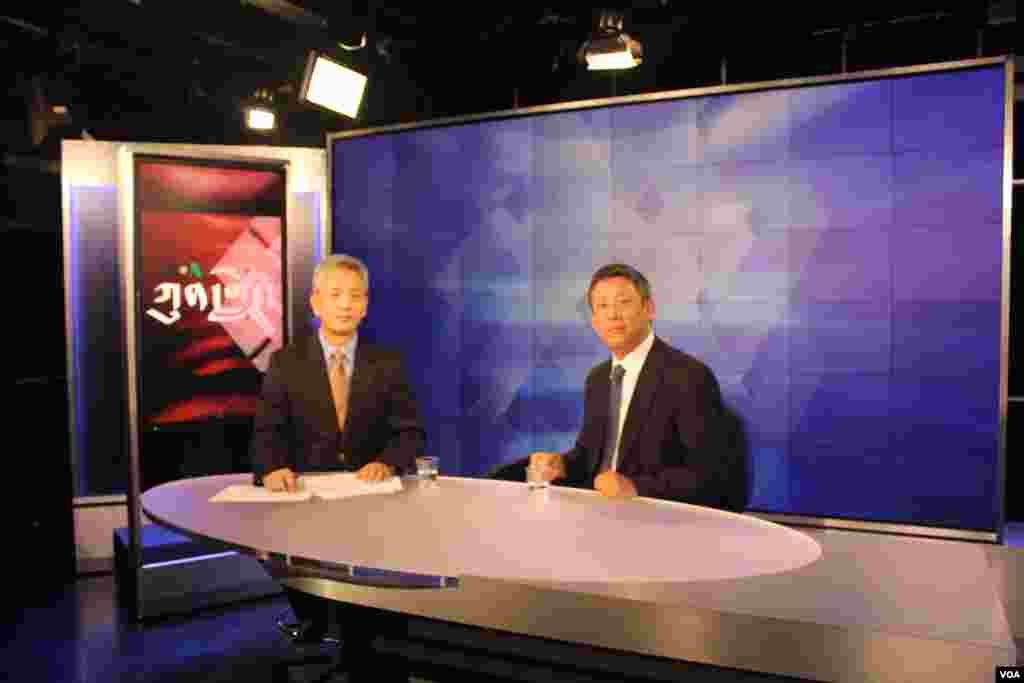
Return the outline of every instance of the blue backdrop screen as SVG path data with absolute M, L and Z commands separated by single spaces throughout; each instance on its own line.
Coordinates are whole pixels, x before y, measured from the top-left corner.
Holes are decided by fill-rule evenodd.
M 478 475 L 535 450 L 570 448 L 581 422 L 583 377 L 607 354 L 591 329 L 583 293 L 595 268 L 613 261 L 629 262 L 650 277 L 657 307 L 656 334 L 705 361 L 716 373 L 729 406 L 743 419 L 749 441 L 750 508 L 758 511 L 990 530 L 998 524 L 1003 228 L 1005 66 L 1000 65 L 867 80 L 603 106 L 332 139 L 333 250 L 364 258 L 371 270 L 371 307 L 363 333 L 404 351 L 426 420 L 430 447 L 448 473 Z

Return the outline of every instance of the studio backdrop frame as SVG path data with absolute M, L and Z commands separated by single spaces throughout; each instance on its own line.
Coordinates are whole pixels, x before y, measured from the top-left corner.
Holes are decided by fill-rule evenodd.
M 138 618 L 182 611 L 278 589 L 255 568 L 235 566 L 248 560 L 232 552 L 181 556 L 186 539 L 156 539 L 138 504 L 142 490 L 179 477 L 248 470 L 247 445 L 262 373 L 273 350 L 314 325 L 308 303 L 313 269 L 324 253 L 326 241 L 325 153 L 318 149 L 65 141 L 63 151 L 65 285 L 76 549 L 79 571 L 108 571 L 112 531 L 120 592 L 126 584 Z M 203 590 L 190 590 L 182 571 L 202 573 Z M 143 244 L 136 235 L 147 224 L 152 232 Z M 202 422 L 216 423 L 213 429 L 198 428 Z
M 535 450 L 563 451 L 571 446 L 581 425 L 583 378 L 607 353 L 591 330 L 584 294 L 591 274 L 605 263 L 623 261 L 638 267 L 653 282 L 657 336 L 705 361 L 718 376 L 727 405 L 739 416 L 747 448 L 748 511 L 781 522 L 999 542 L 1004 514 L 1014 64 L 1011 58 L 996 58 L 584 101 L 332 134 L 327 139 L 334 248 L 366 259 L 375 280 L 367 332 L 402 349 L 424 408 L 430 449 L 447 473 L 482 476 Z

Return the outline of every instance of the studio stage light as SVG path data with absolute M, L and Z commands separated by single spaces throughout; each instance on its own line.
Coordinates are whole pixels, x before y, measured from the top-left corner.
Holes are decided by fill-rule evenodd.
M 247 128 L 251 130 L 260 131 L 273 131 L 276 127 L 276 116 L 273 110 L 264 106 L 247 106 L 245 109 L 245 119 Z
M 579 59 L 587 64 L 588 70 L 608 70 L 634 68 L 642 62 L 642 44 L 622 31 L 623 20 L 621 14 L 607 11 L 601 14 L 597 29 L 589 40 L 584 42 L 579 51 Z
M 312 51 L 309 56 L 299 97 L 299 101 L 306 101 L 351 118 L 356 118 L 367 83 L 367 77 L 329 58 L 317 51 Z

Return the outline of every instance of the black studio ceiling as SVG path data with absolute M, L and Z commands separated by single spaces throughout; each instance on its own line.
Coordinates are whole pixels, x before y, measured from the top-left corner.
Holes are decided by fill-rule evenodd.
M 638 69 L 614 75 L 589 73 L 576 60 L 576 51 L 593 26 L 596 12 L 572 3 L 386 3 L 315 0 L 212 0 L 184 3 L 167 0 L 100 0 L 54 6 L 43 3 L 21 3 L 0 9 L 0 42 L 8 77 L 3 136 L 9 150 L 55 159 L 55 139 L 88 135 L 98 139 L 235 144 L 322 145 L 325 132 L 580 99 L 759 80 L 1004 54 L 1015 50 L 1016 6 L 1015 2 L 879 2 L 757 5 L 651 0 L 613 7 L 625 14 L 625 29 L 644 44 L 644 62 Z M 296 93 L 308 49 L 325 45 L 358 44 L 365 33 L 368 47 L 344 54 L 372 79 L 357 122 L 298 103 Z M 282 119 L 278 132 L 263 137 L 243 131 L 240 110 L 246 98 L 259 89 L 271 91 Z M 68 114 L 59 121 L 43 110 L 55 104 L 68 104 Z

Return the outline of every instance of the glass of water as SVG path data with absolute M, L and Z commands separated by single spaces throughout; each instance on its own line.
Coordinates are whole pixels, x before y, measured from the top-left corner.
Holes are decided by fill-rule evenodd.
M 435 456 L 418 456 L 416 460 L 417 478 L 427 480 L 437 480 L 439 469 L 439 459 Z

